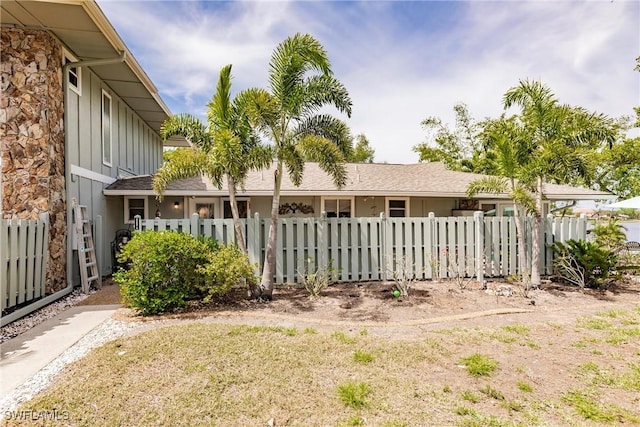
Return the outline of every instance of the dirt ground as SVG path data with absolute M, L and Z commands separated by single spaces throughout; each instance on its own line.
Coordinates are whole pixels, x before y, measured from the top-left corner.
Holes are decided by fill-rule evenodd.
M 258 302 L 247 299 L 245 290 L 237 289 L 227 296 L 209 303 L 191 303 L 186 308 L 160 316 L 144 318 L 125 307 L 116 314 L 120 320 L 149 322 L 160 321 L 204 319 L 233 323 L 242 322 L 244 318 L 249 323 L 278 323 L 292 326 L 311 325 L 333 329 L 338 327 L 394 329 L 393 335 L 413 336 L 413 329 L 490 326 L 500 326 L 513 323 L 538 324 L 553 322 L 564 324 L 573 322 L 577 317 L 613 309 L 631 309 L 640 305 L 640 277 L 625 279 L 605 290 L 584 289 L 556 283 L 543 283 L 540 289 L 525 293 L 519 284 L 496 281 L 487 283 L 485 290 L 478 282 L 472 282 L 462 289 L 453 282 L 416 282 L 412 287 L 407 298 L 394 298 L 394 282 L 341 283 L 328 286 L 317 300 L 311 300 L 304 288 L 293 286 L 276 287 L 272 302 Z M 101 291 L 86 299 L 83 304 L 115 304 L 121 301 L 117 286 L 108 281 Z

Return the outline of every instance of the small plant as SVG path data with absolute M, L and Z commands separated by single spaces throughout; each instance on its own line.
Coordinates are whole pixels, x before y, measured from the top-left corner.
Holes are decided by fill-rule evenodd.
M 338 390 L 339 396 L 342 402 L 346 405 L 356 409 L 367 407 L 369 403 L 367 399 L 371 392 L 370 388 L 366 383 L 362 382 L 357 383 L 349 382 L 338 386 Z
M 358 350 L 357 349 L 354 353 L 354 361 L 361 363 L 369 363 L 373 361 L 373 356 L 371 353 L 365 352 Z
M 451 393 L 452 391 L 451 387 L 448 385 L 444 385 L 442 391 L 445 393 Z
M 400 256 L 393 259 L 391 263 L 393 267 L 386 272 L 391 277 L 395 284 L 400 297 L 409 297 L 409 290 L 413 284 L 417 281 L 415 266 L 415 264 L 411 263 L 407 256 Z
M 332 334 L 332 335 L 336 340 L 344 344 L 354 344 L 357 340 L 353 337 L 348 336 L 348 335 L 341 331 L 337 331 Z
M 306 334 L 316 334 L 318 333 L 317 329 L 310 327 L 306 327 L 303 332 Z
M 457 407 L 455 411 L 456 414 L 460 416 L 468 416 L 468 415 L 472 416 L 476 416 L 477 412 L 473 409 L 462 406 L 463 407 Z
M 596 288 L 602 286 L 613 275 L 617 261 L 616 255 L 610 250 L 601 246 L 597 243 L 583 240 L 568 240 L 565 242 L 555 242 L 552 248 L 554 255 L 554 267 L 555 273 L 568 283 L 574 284 L 583 288 L 587 287 Z
M 514 324 L 516 325 L 507 325 L 502 327 L 503 331 L 509 332 L 520 335 L 528 335 L 530 331 L 530 328 L 524 325 Z
M 337 269 L 333 268 L 331 261 L 327 266 L 320 266 L 310 270 L 309 266 L 313 264 L 313 258 L 307 258 L 304 263 L 304 267 L 302 271 L 298 270 L 299 275 L 305 288 L 309 294 L 309 299 L 317 299 L 324 288 L 328 286 L 331 279 L 337 272 Z
M 352 415 L 346 422 L 338 424 L 338 427 L 356 427 L 365 426 L 365 420 L 361 417 L 356 415 Z
M 463 263 L 459 263 L 459 258 L 455 252 L 447 252 L 447 267 L 449 279 L 455 282 L 460 290 L 464 290 L 475 278 L 476 268 L 475 258 L 472 256 L 467 256 L 463 257 Z M 465 265 L 467 266 L 466 271 L 465 270 Z
M 480 400 L 480 396 L 479 396 L 471 391 L 466 391 L 462 392 L 461 396 L 463 400 L 470 401 L 468 402 L 474 403 L 478 403 Z
M 460 360 L 465 365 L 468 373 L 474 376 L 489 376 L 496 370 L 498 366 L 498 362 L 488 356 L 477 353 L 471 355 Z
M 518 381 L 517 384 L 518 389 L 524 392 L 529 393 L 533 392 L 533 389 L 531 385 L 523 381 Z
M 494 400 L 504 401 L 505 399 L 504 395 L 499 391 L 498 390 L 493 388 L 489 385 L 487 385 L 479 391 L 491 398 L 496 399 Z

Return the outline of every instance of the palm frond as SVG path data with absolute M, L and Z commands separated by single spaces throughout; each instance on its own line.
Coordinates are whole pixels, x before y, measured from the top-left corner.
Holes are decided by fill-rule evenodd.
M 217 84 L 216 91 L 208 105 L 207 117 L 210 124 L 211 124 L 218 128 L 229 128 L 230 124 L 232 111 L 230 98 L 231 84 L 231 71 L 232 65 L 230 64 L 223 67 L 220 72 Z
M 481 193 L 496 194 L 506 193 L 509 188 L 507 179 L 503 177 L 493 176 L 487 176 L 473 181 L 468 185 L 466 193 L 467 197 L 471 198 Z
M 306 73 L 310 71 L 316 71 L 322 74 L 331 74 L 330 63 L 326 52 L 322 45 L 311 35 L 298 33 L 288 38 L 278 45 L 274 51 L 270 63 L 269 80 L 272 94 L 286 112 L 296 105 L 295 101 L 296 87 L 300 85 Z
M 326 114 L 311 117 L 299 123 L 293 131 L 294 137 L 301 137 L 313 135 L 328 139 L 336 145 L 346 159 L 352 150 L 352 143 L 353 139 L 351 135 L 349 127 L 342 121 L 330 115 Z
M 535 200 L 531 192 L 525 187 L 521 185 L 517 185 L 511 190 L 510 196 L 515 204 L 523 208 L 526 214 L 538 215 L 538 211 L 536 207 Z
M 161 201 L 164 192 L 171 183 L 181 179 L 199 176 L 204 173 L 209 169 L 208 158 L 207 154 L 196 146 L 191 149 L 179 150 L 171 157 L 171 161 L 164 163 L 157 171 L 153 179 L 153 190 Z
M 287 144 L 280 148 L 278 155 L 279 159 L 283 162 L 288 171 L 291 182 L 297 187 L 301 184 L 304 170 L 305 160 L 301 154 L 297 152 L 294 146 Z
M 263 89 L 257 88 L 251 88 L 241 91 L 234 99 L 234 107 L 246 117 L 250 126 L 262 132 L 276 132 L 279 127 L 280 111 L 277 102 L 269 92 Z
M 306 116 L 317 111 L 326 105 L 334 105 L 338 111 L 345 113 L 351 118 L 352 106 L 352 102 L 346 87 L 337 79 L 331 75 L 316 75 L 307 79 L 304 84 L 304 97 L 305 101 L 301 113 Z
M 164 141 L 173 136 L 182 136 L 192 143 L 202 148 L 206 151 L 212 144 L 212 138 L 205 124 L 198 118 L 190 114 L 185 113 L 168 117 L 161 126 L 160 135 Z
M 296 148 L 303 158 L 318 163 L 321 169 L 330 175 L 337 188 L 341 188 L 346 184 L 347 178 L 347 172 L 345 166 L 345 158 L 338 146 L 331 141 L 323 137 L 315 135 L 308 135 L 301 138 Z

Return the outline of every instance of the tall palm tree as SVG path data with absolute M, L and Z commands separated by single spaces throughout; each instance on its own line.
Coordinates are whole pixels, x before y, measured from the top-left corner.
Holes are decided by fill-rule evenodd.
M 296 34 L 281 42 L 273 52 L 269 65 L 269 90 L 251 89 L 246 92 L 248 109 L 254 121 L 273 144 L 272 148 L 275 156 L 274 188 L 271 211 L 269 234 L 261 283 L 253 292 L 254 297 L 270 300 L 272 296 L 276 256 L 277 226 L 283 171 L 285 167 L 293 184 L 297 186 L 301 184 L 306 160 L 318 162 L 321 169 L 330 175 L 338 189 L 346 183 L 345 153 L 351 148 L 351 137 L 348 127 L 340 120 L 328 114 L 320 114 L 320 109 L 330 104 L 350 117 L 352 104 L 347 91 L 343 84 L 333 76 L 329 59 L 323 46 L 309 34 Z
M 489 176 L 481 178 L 470 183 L 467 189 L 467 197 L 471 198 L 476 196 L 480 193 L 497 194 L 507 193 L 514 204 L 514 217 L 516 232 L 516 239 L 518 243 L 519 262 L 523 272 L 521 278 L 528 288 L 529 276 L 525 270 L 526 262 L 526 257 L 522 217 L 535 211 L 535 204 L 530 186 L 525 185 L 520 179 L 522 173 L 521 164 L 528 156 L 530 149 L 527 145 L 527 140 L 519 138 L 513 121 L 503 118 L 488 124 L 484 136 L 492 150 L 493 166 L 498 176 Z
M 261 144 L 258 136 L 250 125 L 246 110 L 246 94 L 240 93 L 232 101 L 230 97 L 231 81 L 231 64 L 221 69 L 215 93 L 208 104 L 207 125 L 195 116 L 188 114 L 174 115 L 165 120 L 161 128 L 161 136 L 165 140 L 174 135 L 180 135 L 191 141 L 194 145 L 191 149 L 181 150 L 159 169 L 154 177 L 153 188 L 160 198 L 170 183 L 179 179 L 203 175 L 207 175 L 217 187 L 221 188 L 223 178 L 226 178 L 237 244 L 245 254 L 247 251 L 243 232 L 240 224 L 236 196 L 238 185 L 242 186 L 250 169 L 265 169 L 271 163 L 273 154 L 270 148 Z
M 612 144 L 617 134 L 618 126 L 614 121 L 601 114 L 591 113 L 581 108 L 560 104 L 551 90 L 541 82 L 524 80 L 506 92 L 503 99 L 504 109 L 516 106 L 522 110 L 515 120 L 518 127 L 518 132 L 529 148 L 519 164 L 519 178 L 523 184 L 534 186 L 535 208 L 532 212 L 534 216 L 532 255 L 531 283 L 535 288 L 541 284 L 539 263 L 541 247 L 540 234 L 544 195 L 543 186 L 544 181 L 561 183 L 574 182 L 582 182 L 588 184 L 594 179 L 595 166 L 592 162 L 596 150 L 604 143 Z

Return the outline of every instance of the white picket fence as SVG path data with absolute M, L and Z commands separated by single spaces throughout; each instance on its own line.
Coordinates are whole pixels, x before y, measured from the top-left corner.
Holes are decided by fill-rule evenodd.
M 525 232 L 526 266 L 520 265 L 514 217 L 484 217 L 480 211 L 473 217 L 436 217 L 431 213 L 429 217 L 411 218 L 328 218 L 289 218 L 277 220 L 278 232 L 275 279 L 277 283 L 299 282 L 301 272 L 312 271 L 317 266 L 331 266 L 336 269 L 336 280 L 349 281 L 386 280 L 402 266 L 409 269 L 409 273 L 420 279 L 435 279 L 459 276 L 472 277 L 482 280 L 486 277 L 504 277 L 531 270 L 532 218 L 524 219 Z M 172 220 L 156 219 L 143 220 L 136 216 L 135 230 L 170 230 L 212 237 L 223 243 L 236 242 L 232 219 L 201 219 L 195 214 L 189 219 Z M 540 269 L 542 273 L 552 274 L 553 253 L 547 245 L 557 241 L 586 238 L 586 218 L 556 218 L 549 216 L 542 221 Z M 250 260 L 258 265 L 258 271 L 262 269 L 269 229 L 269 218 L 263 219 L 256 214 L 254 218 L 241 220 L 247 244 Z
M 0 220 L 0 305 L 2 311 L 37 300 L 45 296 L 46 273 L 47 269 L 49 240 L 49 218 L 47 213 L 41 215 L 39 220 Z

